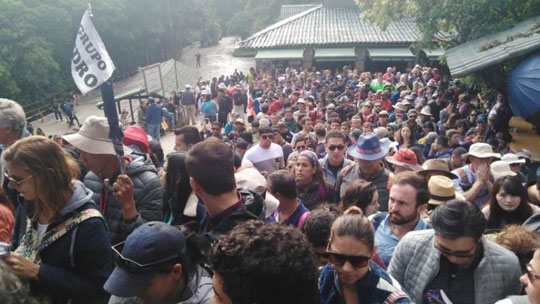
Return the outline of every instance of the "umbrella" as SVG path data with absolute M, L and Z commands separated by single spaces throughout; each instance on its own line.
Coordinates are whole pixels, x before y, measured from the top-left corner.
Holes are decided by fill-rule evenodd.
M 510 107 L 515 115 L 525 118 L 529 118 L 540 110 L 540 52 L 528 58 L 513 69 L 508 80 L 507 88 Z

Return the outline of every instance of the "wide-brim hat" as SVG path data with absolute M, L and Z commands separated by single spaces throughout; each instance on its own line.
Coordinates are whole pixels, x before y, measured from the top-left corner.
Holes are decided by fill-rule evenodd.
M 78 149 L 87 153 L 96 154 L 116 155 L 116 154 L 112 141 L 109 137 L 109 127 L 107 118 L 103 117 L 98 117 L 93 115 L 88 117 L 79 130 L 78 133 L 62 136 L 63 139 Z M 132 154 L 132 150 L 124 145 L 123 146 L 124 155 Z
M 458 176 L 451 172 L 450 172 L 448 163 L 446 160 L 442 159 L 429 159 L 424 162 L 422 166 L 422 171 L 421 169 L 418 173 L 421 175 L 425 176 L 429 174 L 430 173 L 435 173 L 438 175 L 442 175 L 447 177 L 451 179 L 456 179 L 459 177 Z
M 412 150 L 408 149 L 400 149 L 392 156 L 386 156 L 385 159 L 391 164 L 404 167 L 413 171 L 418 171 L 422 169 L 422 168 L 418 163 L 416 155 Z
M 429 106 L 425 106 L 421 109 L 420 113 L 421 115 L 432 116 L 431 111 Z
M 502 156 L 498 153 L 494 153 L 492 148 L 490 144 L 484 143 L 475 143 L 470 146 L 469 151 L 468 153 L 463 154 L 464 157 L 473 156 L 479 158 L 488 158 L 492 157 L 496 158 L 500 158 Z
M 451 200 L 456 199 L 461 200 L 465 200 L 464 196 L 456 190 L 455 186 L 451 179 L 445 176 L 434 176 L 429 179 L 428 183 L 428 187 L 430 194 L 430 198 L 427 204 L 436 205 L 440 205 L 445 202 Z
M 491 172 L 495 177 L 497 179 L 504 176 L 513 176 L 517 175 L 517 173 L 512 171 L 509 164 L 502 160 L 500 160 L 494 162 L 490 164 L 490 170 Z
M 522 164 L 526 162 L 526 160 L 524 159 L 520 159 L 518 155 L 516 154 L 509 153 L 507 154 L 502 155 L 501 160 L 506 162 L 506 163 L 510 165 L 513 164 Z
M 388 153 L 390 148 L 388 143 L 380 141 L 376 134 L 366 134 L 360 136 L 356 144 L 348 149 L 348 155 L 358 159 L 370 161 L 373 160 L 377 160 L 382 158 Z
M 397 109 L 395 110 L 400 110 L 404 112 L 405 111 L 407 110 L 404 105 L 400 102 L 396 103 L 394 106 L 393 104 L 393 108 Z

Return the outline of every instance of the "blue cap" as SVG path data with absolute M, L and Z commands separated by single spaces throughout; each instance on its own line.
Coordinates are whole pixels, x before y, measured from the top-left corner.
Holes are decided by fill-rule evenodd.
M 487 118 L 486 114 L 481 114 L 477 116 L 476 121 L 477 123 L 480 122 L 484 123 L 487 122 Z
M 180 230 L 162 222 L 148 222 L 135 229 L 127 238 L 125 242 L 121 253 L 124 258 L 134 261 L 139 264 L 144 265 L 166 260 L 170 258 L 173 265 L 176 262 L 185 260 L 186 250 L 186 240 L 184 235 Z M 121 297 L 132 297 L 136 296 L 145 290 L 149 285 L 160 268 L 155 268 L 133 273 L 126 269 L 116 266 L 114 270 L 104 285 L 104 289 L 110 294 Z M 163 267 L 164 265 L 160 263 L 159 266 Z

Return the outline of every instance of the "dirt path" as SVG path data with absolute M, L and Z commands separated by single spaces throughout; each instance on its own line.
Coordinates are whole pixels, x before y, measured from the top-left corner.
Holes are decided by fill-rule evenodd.
M 202 78 L 206 80 L 223 75 L 231 75 L 236 69 L 246 74 L 255 63 L 253 58 L 241 58 L 233 57 L 232 54 L 235 46 L 233 37 L 223 37 L 218 45 L 206 48 L 199 48 L 198 42 L 192 45 L 184 48 L 181 62 L 191 67 L 196 67 L 196 62 L 195 53 L 201 52 L 201 66 L 200 70 Z M 81 124 L 91 115 L 104 116 L 103 112 L 94 105 L 101 100 L 100 91 L 96 89 L 87 96 L 82 97 L 80 105 L 76 106 L 75 110 Z M 43 121 L 37 120 L 32 123 L 34 130 L 41 128 L 46 135 L 62 135 L 73 130 L 69 128 L 64 117 L 64 122 L 56 121 L 53 113 L 44 117 Z M 174 147 L 174 136 L 170 131 L 161 138 L 161 143 L 166 154 L 171 152 Z M 121 107 L 129 109 L 129 104 L 127 100 L 121 102 Z M 135 114 L 138 107 L 138 101 L 133 101 L 133 107 Z M 121 87 L 125 81 L 115 82 L 115 87 Z

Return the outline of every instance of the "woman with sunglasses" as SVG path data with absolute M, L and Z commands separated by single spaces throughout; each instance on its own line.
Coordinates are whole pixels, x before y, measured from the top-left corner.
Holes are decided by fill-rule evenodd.
M 310 211 L 323 202 L 335 203 L 336 195 L 331 185 L 326 182 L 323 173 L 322 168 L 315 153 L 307 150 L 299 153 L 295 163 L 294 172 L 296 179 L 296 183 L 298 198 Z
M 504 176 L 497 179 L 493 185 L 489 205 L 485 206 L 482 210 L 487 220 L 487 228 L 493 230 L 502 230 L 507 224 L 516 224 L 521 225 L 535 212 L 540 211 L 540 208 L 528 202 L 526 190 L 517 176 Z
M 321 269 L 319 280 L 319 288 L 321 304 L 348 303 L 412 303 L 408 296 L 392 284 L 392 280 L 389 275 L 372 260 L 375 251 L 373 226 L 367 218 L 363 216 L 360 209 L 353 206 L 335 221 L 332 226 L 327 251 L 330 263 Z
M 102 287 L 112 270 L 112 265 L 109 236 L 103 218 L 92 199 L 92 192 L 76 179 L 79 173 L 78 165 L 59 145 L 46 137 L 32 136 L 23 139 L 10 146 L 3 154 L 6 164 L 6 177 L 9 181 L 9 187 L 15 189 L 22 195 L 27 218 L 26 231 L 18 248 L 4 260 L 18 277 L 29 282 L 31 292 L 41 299 L 47 299 L 54 303 L 87 303 L 108 298 Z M 18 217 L 16 227 L 25 227 Z

